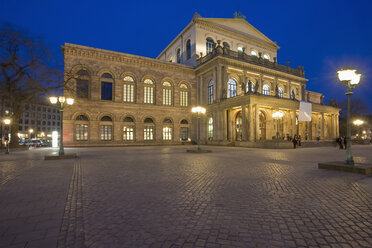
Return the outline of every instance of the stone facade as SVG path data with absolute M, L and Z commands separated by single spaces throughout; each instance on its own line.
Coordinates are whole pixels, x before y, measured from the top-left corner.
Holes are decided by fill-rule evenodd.
M 196 14 L 192 21 L 156 59 L 149 58 L 66 43 L 62 48 L 65 66 L 65 76 L 69 83 L 65 90 L 65 95 L 76 98 L 75 104 L 66 108 L 64 112 L 64 141 L 66 145 L 82 146 L 93 145 L 175 144 L 196 140 L 196 117 L 191 114 L 191 107 L 198 105 L 204 106 L 207 110 L 207 114 L 201 118 L 201 142 L 211 144 L 226 144 L 234 142 L 248 146 L 266 140 L 276 139 L 278 135 L 282 139 L 298 134 L 302 136 L 302 140 L 334 140 L 338 135 L 338 123 L 339 109 L 324 105 L 322 94 L 305 90 L 307 81 L 302 67 L 295 68 L 278 64 L 276 57 L 278 46 L 244 20 L 202 18 Z M 311 122 L 298 122 L 300 100 L 312 103 Z M 272 113 L 279 111 L 285 115 L 279 120 L 273 120 Z M 204 44 L 212 36 L 215 43 Z M 178 59 L 177 49 L 182 51 Z M 206 53 L 199 52 L 204 49 Z

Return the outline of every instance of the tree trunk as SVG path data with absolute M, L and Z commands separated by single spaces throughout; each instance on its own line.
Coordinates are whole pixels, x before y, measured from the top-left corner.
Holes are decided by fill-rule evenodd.
M 15 148 L 19 147 L 19 139 L 18 135 L 19 127 L 19 121 L 21 117 L 23 111 L 22 107 L 22 103 L 16 102 L 13 105 L 13 113 L 11 127 L 11 137 L 10 148 Z

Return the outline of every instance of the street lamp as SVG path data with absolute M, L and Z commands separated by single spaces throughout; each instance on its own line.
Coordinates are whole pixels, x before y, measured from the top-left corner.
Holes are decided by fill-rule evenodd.
M 6 143 L 6 149 L 5 154 L 9 154 L 9 128 L 11 123 L 11 119 L 7 117 L 7 119 L 6 117 L 3 121 L 5 125 L 6 133 L 5 141 Z
M 361 77 L 361 74 L 357 74 L 355 69 L 342 69 L 341 70 L 336 73 L 338 73 L 338 77 L 339 79 L 342 83 L 348 90 L 346 94 L 348 96 L 347 117 L 347 125 L 346 146 L 346 164 L 350 165 L 354 165 L 354 162 L 351 150 L 351 119 L 350 120 L 351 114 L 351 95 L 354 93 L 350 90 L 354 89 L 359 82 Z
M 198 127 L 197 138 L 197 142 L 198 146 L 197 149 L 198 151 L 202 150 L 200 148 L 200 119 L 201 115 L 206 113 L 206 109 L 200 106 L 196 107 L 193 107 L 192 109 L 192 113 L 198 114 L 197 115 L 197 123 Z
M 63 113 L 65 105 L 66 102 L 68 104 L 66 105 L 71 105 L 74 103 L 74 99 L 72 98 L 65 98 L 64 96 L 60 96 L 58 97 L 50 97 L 49 99 L 52 104 L 59 104 L 61 116 L 61 124 L 60 129 L 61 127 L 60 136 L 60 143 L 59 152 L 59 156 L 63 156 L 64 155 L 63 138 Z
M 285 115 L 282 112 L 278 111 L 277 111 L 273 113 L 272 116 L 273 118 L 277 120 L 277 126 L 276 139 L 279 139 L 279 123 L 280 119 Z
M 354 121 L 353 120 L 353 124 L 358 127 L 357 134 L 358 138 L 362 138 L 363 137 L 359 137 L 359 133 L 360 129 L 359 127 L 364 124 L 364 121 L 358 119 Z
M 28 130 L 30 135 L 29 136 L 30 141 L 32 138 L 32 134 L 34 130 L 32 128 Z

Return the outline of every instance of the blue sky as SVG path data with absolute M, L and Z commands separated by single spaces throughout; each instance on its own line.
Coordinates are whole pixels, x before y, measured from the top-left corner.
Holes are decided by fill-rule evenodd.
M 325 102 L 332 98 L 340 100 L 345 99 L 346 90 L 337 79 L 336 72 L 341 67 L 352 67 L 357 69 L 364 75 L 360 85 L 356 88 L 354 97 L 363 98 L 368 105 L 372 105 L 372 32 L 372 1 L 364 0 L 352 0 L 274 1 L 175 1 L 161 0 L 157 1 L 69 0 L 0 0 L 0 21 L 11 22 L 44 38 L 58 54 L 58 58 L 62 61 L 60 46 L 67 42 L 155 58 L 191 20 L 194 13 L 198 12 L 202 17 L 221 18 L 231 18 L 236 10 L 247 16 L 246 20 L 281 47 L 278 53 L 278 62 L 284 64 L 289 60 L 291 67 L 304 66 L 306 79 L 310 79 L 306 89 L 326 94 Z

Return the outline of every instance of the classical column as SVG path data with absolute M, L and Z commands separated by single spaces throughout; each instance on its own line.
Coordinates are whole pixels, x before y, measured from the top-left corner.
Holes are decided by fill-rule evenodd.
M 221 69 L 221 65 L 218 65 L 217 68 L 216 75 L 217 73 L 217 78 L 216 83 L 217 89 L 215 93 L 217 100 L 218 101 L 220 101 L 222 97 L 222 86 Z
M 203 104 L 202 101 L 202 95 L 203 89 L 202 91 L 203 85 L 203 80 L 202 76 L 199 76 L 198 91 L 197 95 L 198 94 L 197 100 L 198 104 L 198 105 L 202 105 Z
M 257 103 L 255 106 L 255 141 L 258 141 L 259 139 L 259 132 L 258 134 L 259 130 L 259 109 Z
M 321 140 L 324 140 L 324 113 L 321 113 Z
M 296 110 L 293 110 L 292 125 L 292 136 L 293 138 L 296 133 L 297 135 L 297 131 L 296 118 Z
M 223 141 L 227 140 L 227 110 L 223 110 L 222 113 L 222 124 L 223 130 L 222 129 L 223 133 L 222 131 L 223 135 L 222 140 L 225 140 Z
M 336 137 L 339 137 L 339 114 L 336 114 Z
M 249 141 L 252 142 L 253 142 L 255 137 L 254 134 L 254 129 L 253 114 L 253 110 L 251 102 L 248 106 L 248 118 L 249 134 Z
M 217 98 L 217 87 L 218 81 L 217 83 L 218 79 L 217 76 L 218 74 L 217 69 L 219 67 L 214 67 L 213 70 L 213 82 L 214 80 L 213 89 L 213 103 L 215 103 Z
M 246 112 L 246 107 L 244 104 L 241 106 L 242 110 L 242 141 L 246 141 L 247 139 L 247 129 Z
M 309 140 L 312 140 L 312 119 L 309 123 L 309 131 L 308 129 L 309 135 Z

